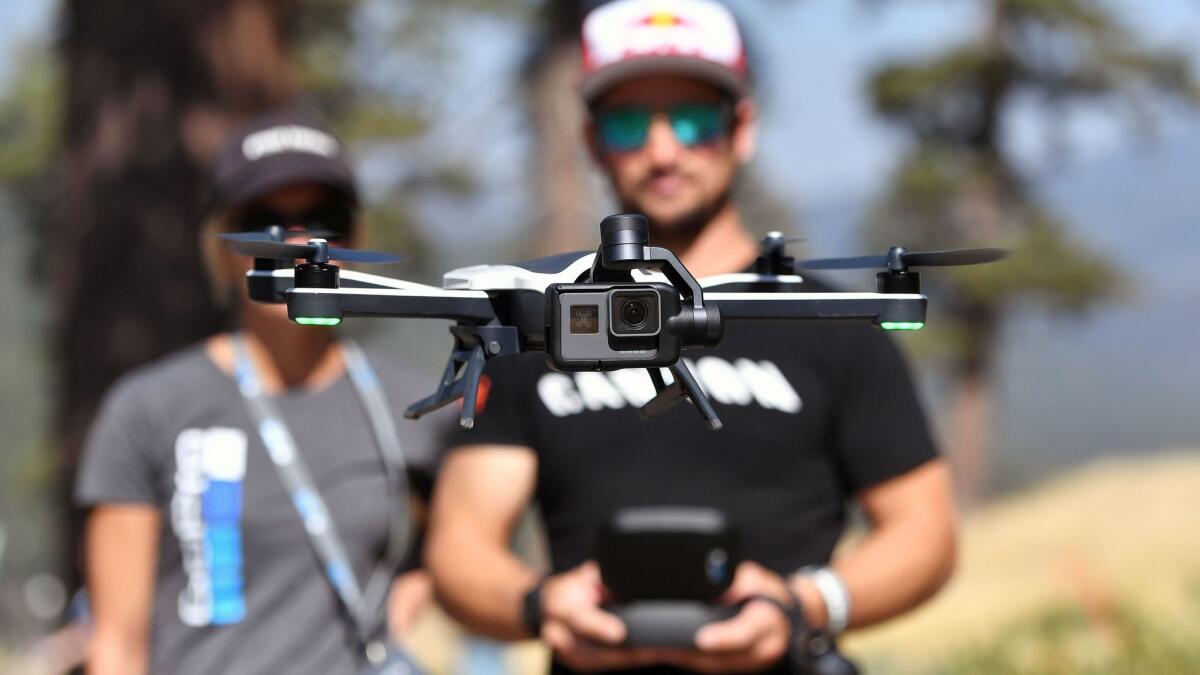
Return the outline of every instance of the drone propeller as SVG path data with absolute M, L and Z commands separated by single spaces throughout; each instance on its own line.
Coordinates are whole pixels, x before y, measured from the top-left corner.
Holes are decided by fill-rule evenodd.
M 290 237 L 302 237 L 306 239 L 319 238 L 329 240 L 340 238 L 342 234 L 333 230 L 286 230 L 278 226 L 271 226 L 262 230 L 228 233 L 223 233 L 217 236 L 223 239 L 231 241 L 270 241 L 281 242 Z
M 806 241 L 808 238 L 796 236 L 789 237 L 780 231 L 770 231 L 762 238 L 761 242 L 764 246 L 771 245 L 792 243 Z
M 385 252 L 330 247 L 323 239 L 315 238 L 304 244 L 290 244 L 276 241 L 267 233 L 250 232 L 252 233 L 226 233 L 218 236 L 222 239 L 229 242 L 232 249 L 241 254 L 258 258 L 289 260 L 304 259 L 317 263 L 323 263 L 336 260 L 341 261 L 363 263 L 393 263 L 403 261 L 403 257 Z
M 883 268 L 895 272 L 903 272 L 912 267 L 940 267 L 974 265 L 992 262 L 1006 258 L 1010 254 L 1006 249 L 992 248 L 960 249 L 928 252 L 910 252 L 903 247 L 892 247 L 886 255 L 863 256 L 842 258 L 832 258 L 797 261 L 794 266 L 799 269 L 827 270 Z

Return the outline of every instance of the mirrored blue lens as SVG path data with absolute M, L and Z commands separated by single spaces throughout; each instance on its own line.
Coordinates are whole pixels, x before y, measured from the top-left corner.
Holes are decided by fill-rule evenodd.
M 641 149 L 647 141 L 651 124 L 656 111 L 646 108 L 629 107 L 605 110 L 595 114 L 600 142 L 604 149 L 616 152 L 631 152 Z M 677 141 L 688 148 L 711 142 L 722 134 L 727 123 L 727 108 L 720 103 L 690 103 L 673 106 L 667 110 L 667 116 Z
M 686 104 L 673 107 L 668 112 L 674 134 L 679 142 L 684 145 L 690 147 L 705 143 L 711 142 L 720 135 L 724 126 L 722 107 L 718 104 Z
M 597 115 L 596 121 L 601 143 L 605 149 L 618 152 L 627 152 L 636 150 L 642 147 L 646 141 L 653 113 L 648 109 L 622 108 L 603 111 Z

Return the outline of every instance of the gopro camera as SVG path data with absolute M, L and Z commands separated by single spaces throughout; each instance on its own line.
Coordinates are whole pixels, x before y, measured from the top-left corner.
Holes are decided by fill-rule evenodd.
M 633 367 L 664 367 L 675 363 L 681 354 L 681 339 L 669 330 L 669 320 L 681 313 L 679 294 L 671 285 L 657 283 L 589 283 L 585 284 L 554 284 L 547 289 L 547 354 L 553 368 L 566 371 L 602 371 Z

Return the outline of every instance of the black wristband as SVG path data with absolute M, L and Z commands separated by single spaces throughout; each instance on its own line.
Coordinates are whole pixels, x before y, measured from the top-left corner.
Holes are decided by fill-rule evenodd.
M 766 602 L 777 608 L 789 621 L 792 631 L 792 639 L 794 640 L 806 634 L 806 624 L 801 603 L 797 595 L 789 587 L 788 592 L 792 602 L 786 603 L 772 596 L 761 594 L 753 595 L 747 598 L 745 602 L 760 601 Z
M 522 623 L 528 633 L 535 638 L 540 638 L 543 617 L 541 603 L 541 595 L 546 578 L 542 578 L 524 595 L 521 610 L 521 617 Z
M 792 611 L 797 614 L 792 615 L 792 640 L 797 641 L 805 639 L 809 633 L 809 621 L 804 616 L 804 602 L 794 588 L 789 584 L 785 584 L 787 587 L 787 595 L 792 597 Z

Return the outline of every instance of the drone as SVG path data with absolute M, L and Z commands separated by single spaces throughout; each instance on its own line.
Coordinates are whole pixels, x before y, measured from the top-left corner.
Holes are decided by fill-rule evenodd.
M 390 253 L 332 247 L 322 233 L 307 232 L 307 243 L 286 243 L 283 229 L 220 235 L 234 251 L 256 259 L 247 276 L 249 296 L 255 301 L 287 304 L 289 317 L 300 325 L 335 326 L 346 317 L 420 318 L 450 320 L 453 349 L 434 393 L 406 408 L 405 417 L 414 419 L 461 399 L 460 427 L 473 428 L 480 380 L 487 361 L 526 352 L 544 352 L 550 367 L 562 371 L 608 371 L 631 368 L 646 369 L 657 393 L 640 409 L 646 417 L 655 417 L 682 400 L 690 400 L 712 430 L 722 426 L 716 410 L 681 357 L 682 350 L 714 347 L 720 343 L 726 322 L 753 320 L 863 320 L 886 330 L 916 330 L 924 326 L 927 300 L 920 292 L 920 275 L 911 268 L 982 264 L 1005 258 L 1007 251 L 993 248 L 914 252 L 895 245 L 885 255 L 798 261 L 786 254 L 787 237 L 775 231 L 765 237 L 753 271 L 696 279 L 670 250 L 650 245 L 646 218 L 637 214 L 616 214 L 602 220 L 598 250 L 566 253 L 523 262 L 469 266 L 445 273 L 442 288 L 343 268 L 333 263 L 392 263 L 402 259 Z M 879 268 L 876 292 L 804 292 L 801 270 Z

